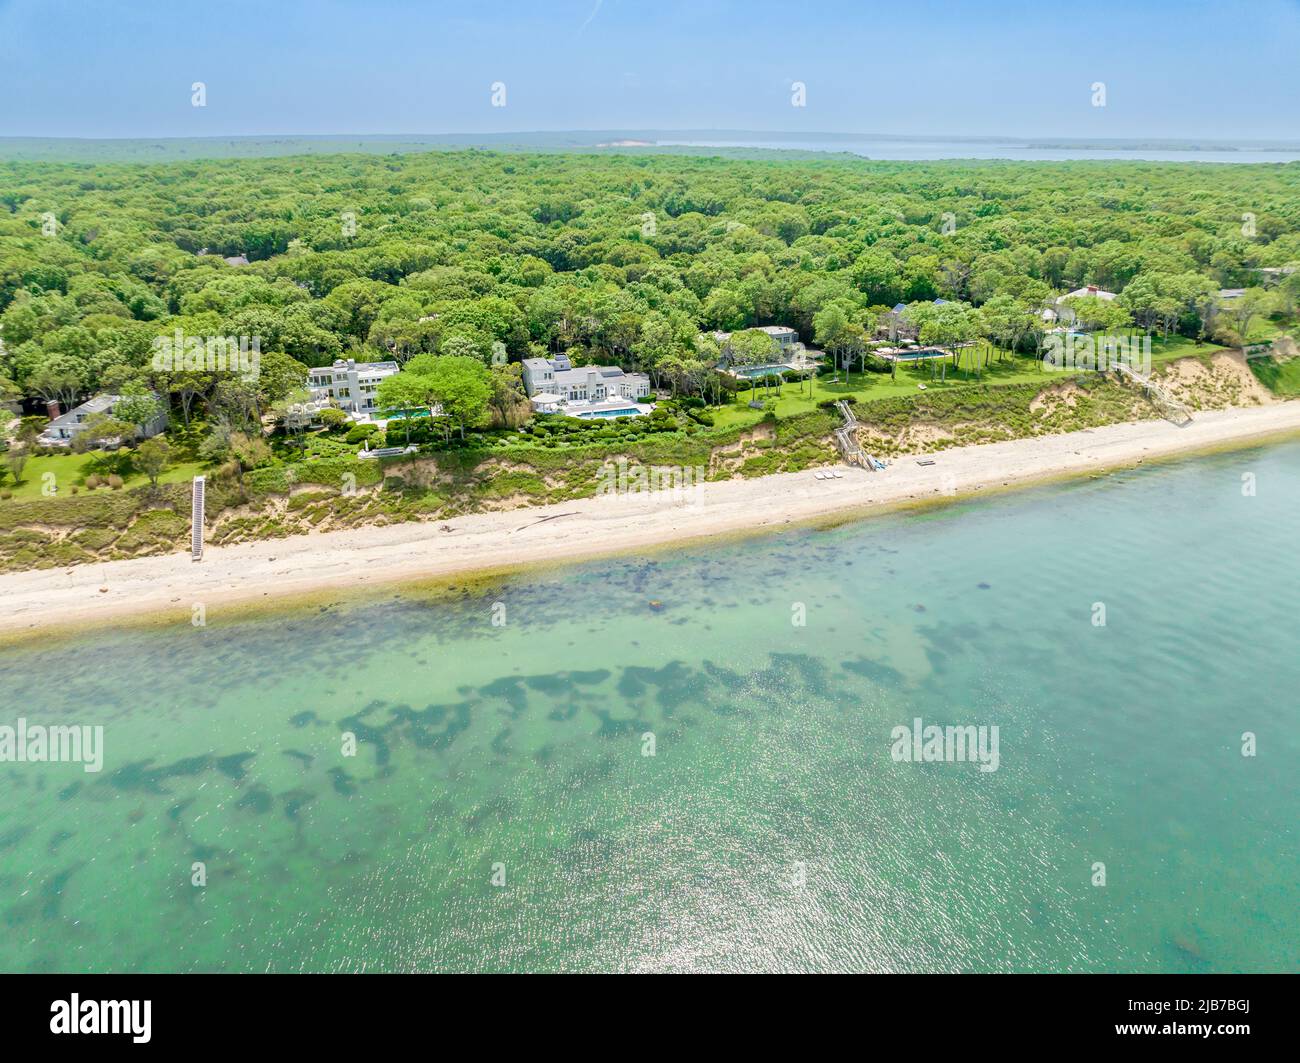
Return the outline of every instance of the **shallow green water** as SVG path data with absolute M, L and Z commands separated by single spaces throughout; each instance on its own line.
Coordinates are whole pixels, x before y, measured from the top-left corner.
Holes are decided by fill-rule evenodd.
M 0 653 L 0 722 L 103 724 L 106 753 L 99 775 L 72 764 L 0 764 L 0 970 L 22 970 L 1270 970 L 1300 970 L 1300 671 L 1296 529 L 1300 526 L 1300 447 L 1289 444 L 938 510 L 641 559 L 610 560 L 510 581 L 449 602 L 397 596 L 254 620 L 97 635 Z M 894 763 L 889 731 L 918 717 L 927 723 L 999 725 L 1000 769 L 981 773 L 973 763 Z M 1242 732 L 1258 735 L 1258 756 L 1241 756 Z M 1258 495 L 1242 497 L 1241 473 L 1255 473 Z M 341 755 L 342 733 L 358 736 L 357 756 Z M 207 886 L 191 885 L 193 862 L 206 864 Z M 1106 604 L 1106 627 L 1093 626 L 1093 602 Z M 1096 861 L 1106 864 L 1106 886 L 1091 884 Z M 806 606 L 807 626 L 792 625 L 795 603 Z

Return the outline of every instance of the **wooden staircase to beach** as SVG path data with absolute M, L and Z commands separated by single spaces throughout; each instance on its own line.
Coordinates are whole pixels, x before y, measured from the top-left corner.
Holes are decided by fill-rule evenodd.
M 205 497 L 205 489 L 206 477 L 198 476 L 193 479 L 192 493 L 191 538 L 192 560 L 197 562 L 202 559 L 204 543 Z
M 1142 388 L 1145 396 L 1161 414 L 1164 418 L 1180 426 L 1190 423 L 1192 419 L 1191 410 L 1184 404 L 1172 396 L 1165 388 L 1150 377 L 1138 372 L 1128 365 L 1121 362 L 1113 367 L 1120 378 L 1136 384 Z
M 860 425 L 850 404 L 843 400 L 838 400 L 834 406 L 844 419 L 844 424 L 834 432 L 836 443 L 842 458 L 847 464 L 855 465 L 874 471 L 877 467 L 875 460 L 865 452 L 857 436 L 857 429 Z

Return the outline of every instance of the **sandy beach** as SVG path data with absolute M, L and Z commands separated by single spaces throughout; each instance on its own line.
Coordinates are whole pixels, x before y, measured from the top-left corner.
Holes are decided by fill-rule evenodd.
M 340 592 L 597 557 L 844 516 L 1129 466 L 1143 462 L 1300 434 L 1300 401 L 1201 413 L 1183 428 L 1160 420 L 1109 426 L 1073 433 L 953 449 L 931 455 L 932 466 L 904 457 L 878 473 L 840 466 L 841 478 L 818 480 L 813 471 L 707 484 L 686 490 L 604 496 L 536 508 L 464 516 L 450 521 L 372 527 L 208 549 L 201 563 L 181 554 L 0 575 L 0 633 L 12 636 L 53 628 L 76 628 L 126 617 L 189 618 L 194 605 L 201 602 L 210 620 L 224 606 L 274 602 L 332 591 Z

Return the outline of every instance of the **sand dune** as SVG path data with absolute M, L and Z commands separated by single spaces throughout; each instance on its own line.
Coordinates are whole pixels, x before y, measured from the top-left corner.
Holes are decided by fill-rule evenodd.
M 195 564 L 186 554 L 0 575 L 0 632 L 10 636 L 57 627 L 76 628 L 130 616 L 189 618 L 194 604 L 202 603 L 210 620 L 224 607 L 411 582 L 636 551 L 714 536 L 749 532 L 1062 477 L 1133 465 L 1140 462 L 1300 433 L 1300 402 L 1284 402 L 1257 408 L 1205 412 L 1184 428 L 1160 420 L 1110 426 L 1074 433 L 954 449 L 932 455 L 933 465 L 920 466 L 914 458 L 902 459 L 879 473 L 843 467 L 841 479 L 818 480 L 812 471 L 706 484 L 689 490 L 605 496 L 539 508 L 470 515 L 449 521 L 372 527 L 209 549 L 203 561 Z

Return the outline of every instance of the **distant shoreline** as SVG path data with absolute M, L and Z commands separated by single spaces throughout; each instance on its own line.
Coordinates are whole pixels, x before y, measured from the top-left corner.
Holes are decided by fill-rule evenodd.
M 254 607 L 285 607 L 307 598 L 498 574 L 774 530 L 787 526 L 851 519 L 900 507 L 932 503 L 1216 450 L 1245 447 L 1300 436 L 1300 400 L 1250 408 L 1200 412 L 1189 426 L 1177 427 L 1163 421 L 1145 421 L 938 451 L 926 467 L 904 457 L 880 473 L 841 467 L 840 479 L 818 480 L 812 470 L 758 478 L 707 483 L 677 498 L 670 492 L 584 499 L 542 507 L 473 514 L 446 521 L 396 524 L 210 548 L 201 564 L 178 554 L 0 575 L 0 637 L 12 642 L 42 632 L 69 632 L 128 618 L 167 622 L 189 620 L 195 603 L 203 605 L 209 619 Z
M 1075 138 L 1046 135 L 1031 137 L 732 130 L 590 130 L 420 134 L 291 134 L 125 138 L 0 136 L 0 162 L 155 162 L 346 153 L 385 154 L 474 149 L 519 152 L 632 152 L 661 153 L 704 150 L 744 150 L 743 144 L 753 150 L 820 155 L 852 155 L 894 161 L 932 161 L 932 152 L 909 158 L 906 146 L 952 148 L 946 156 L 956 159 L 988 157 L 989 151 L 1006 150 L 1026 161 L 1061 161 L 1053 158 L 1025 160 L 1022 153 L 1045 152 L 1119 153 L 1138 162 L 1143 152 L 1163 153 L 1300 156 L 1300 141 L 1281 139 L 1245 140 L 1206 138 Z M 882 153 L 854 152 L 851 146 L 880 145 Z

